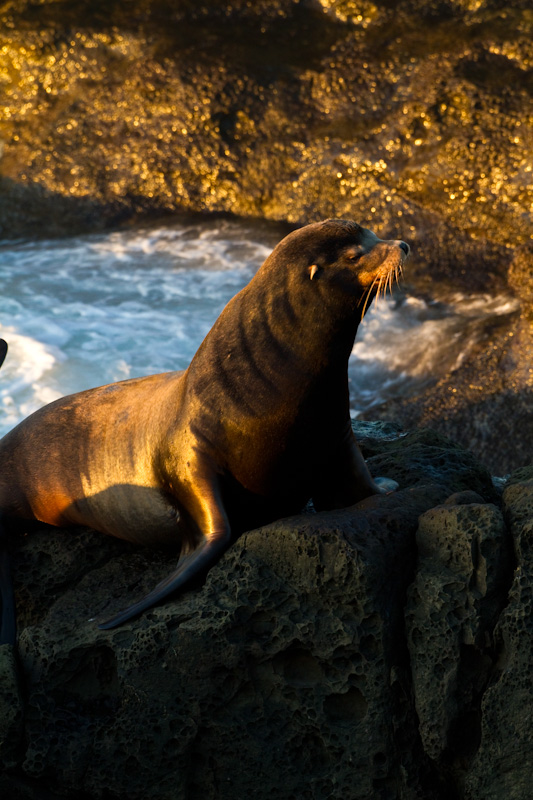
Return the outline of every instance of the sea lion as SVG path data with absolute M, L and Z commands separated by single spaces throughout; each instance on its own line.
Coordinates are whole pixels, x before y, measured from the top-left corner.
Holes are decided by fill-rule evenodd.
M 317 510 L 347 507 L 385 489 L 372 479 L 356 443 L 350 423 L 347 365 L 359 323 L 375 295 L 393 285 L 410 250 L 406 242 L 379 239 L 374 233 L 349 220 L 328 220 L 293 231 L 279 243 L 247 286 L 230 301 L 198 349 L 187 370 L 128 380 L 64 397 L 33 413 L 0 441 L 0 511 L 5 515 L 34 519 L 57 526 L 83 525 L 143 545 L 174 545 L 182 551 L 175 571 L 139 602 L 99 626 L 107 629 L 126 621 L 206 572 L 242 532 L 299 511 L 311 497 Z

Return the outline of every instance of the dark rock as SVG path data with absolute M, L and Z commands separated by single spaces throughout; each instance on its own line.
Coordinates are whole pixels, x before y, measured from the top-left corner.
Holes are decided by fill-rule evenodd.
M 484 502 L 484 499 L 474 491 L 470 490 L 464 490 L 456 493 L 452 495 L 445 501 L 444 505 L 462 505 L 479 504 Z
M 363 453 L 374 475 L 384 475 L 397 481 L 401 487 L 422 486 L 433 483 L 443 487 L 448 494 L 465 490 L 474 491 L 488 502 L 494 501 L 498 498 L 490 474 L 476 459 L 473 455 L 439 433 L 430 429 L 422 429 L 403 434 L 397 425 L 380 427 L 378 422 L 370 430 L 366 436 L 364 424 L 356 421 L 352 425 Z
M 533 479 L 533 465 L 528 466 L 524 467 L 518 469 L 513 472 L 507 477 L 506 484 L 508 486 L 518 483 L 526 482 Z
M 501 511 L 491 504 L 453 505 L 447 503 L 420 516 L 417 534 L 418 564 L 416 577 L 409 590 L 406 612 L 406 621 L 416 707 L 424 750 L 432 760 L 453 771 L 464 772 L 479 745 L 481 719 L 480 702 L 497 660 L 493 637 L 494 626 L 506 602 L 512 567 L 512 556 Z
M 39 620 L 22 628 L 19 643 L 27 699 L 23 774 L 60 793 L 72 792 L 81 784 L 90 797 L 151 798 L 200 797 L 366 797 L 381 783 L 423 785 L 432 769 L 406 754 L 401 759 L 391 731 L 413 715 L 402 690 L 406 660 L 402 615 L 403 597 L 414 568 L 414 533 L 419 513 L 444 497 L 438 487 L 403 492 L 382 499 L 371 508 L 295 517 L 244 535 L 210 574 L 203 589 L 147 613 L 138 621 L 106 634 L 87 619 L 93 614 L 108 615 L 154 582 L 162 567 L 136 554 L 121 554 L 104 566 L 92 569 L 48 606 Z M 73 539 L 52 531 L 23 542 L 17 581 L 24 575 L 26 546 L 36 547 L 32 539 L 55 539 L 55 547 L 69 549 Z M 419 751 L 413 720 L 405 733 L 405 746 Z M 354 773 L 359 775 L 356 795 L 352 786 Z
M 461 366 L 416 397 L 393 400 L 371 410 L 372 417 L 398 420 L 405 427 L 428 426 L 469 448 L 493 474 L 504 475 L 532 460 L 533 422 L 533 374 L 530 370 L 531 329 L 527 321 L 521 320 L 513 331 L 500 329 L 478 345 Z
M 16 765 L 20 757 L 23 728 L 23 704 L 19 686 L 19 671 L 14 650 L 10 644 L 0 645 L 0 763 L 8 768 Z
M 533 479 L 510 485 L 503 494 L 503 508 L 513 539 L 517 563 L 506 607 L 501 614 L 494 631 L 498 657 L 492 678 L 483 697 L 481 708 L 481 731 L 480 744 L 467 779 L 465 797 L 473 800 L 479 797 L 494 800 L 505 796 L 513 800 L 530 796 L 533 777 L 533 730 L 531 726 L 531 712 L 533 700 L 531 677 L 531 665 L 533 661 L 533 554 L 531 546 L 533 527 Z
M 105 619 L 153 587 L 175 564 L 168 554 L 143 551 L 92 532 L 45 530 L 11 535 L 19 621 L 18 668 L 10 655 L 0 665 L 6 680 L 0 693 L 2 730 L 10 732 L 0 743 L 3 768 L 0 790 L 12 800 L 55 800 L 60 797 L 85 800 L 174 800 L 178 798 L 310 798 L 438 800 L 502 796 L 507 781 L 518 789 L 510 796 L 526 800 L 533 734 L 529 686 L 531 595 L 528 537 L 533 514 L 531 481 L 511 484 L 505 489 L 503 513 L 487 500 L 492 488 L 485 471 L 461 449 L 433 432 L 404 434 L 391 425 L 356 425 L 366 446 L 386 474 L 403 480 L 405 488 L 343 510 L 288 518 L 243 535 L 209 573 L 204 586 L 165 603 L 113 631 L 100 631 L 92 618 Z

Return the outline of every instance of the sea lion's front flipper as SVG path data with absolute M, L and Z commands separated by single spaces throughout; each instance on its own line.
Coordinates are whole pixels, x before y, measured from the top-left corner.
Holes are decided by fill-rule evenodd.
M 175 592 L 187 588 L 193 580 L 205 574 L 221 557 L 230 545 L 232 540 L 230 526 L 222 502 L 217 479 L 209 474 L 210 468 L 204 464 L 204 470 L 198 472 L 192 485 L 196 488 L 188 499 L 187 508 L 180 509 L 181 524 L 193 528 L 202 538 L 201 544 L 192 552 L 180 558 L 175 571 L 167 578 L 161 582 L 145 597 L 106 622 L 99 624 L 99 628 L 105 630 L 115 627 L 139 614 Z
M 388 478 L 373 478 L 360 450 L 352 430 L 348 424 L 344 435 L 319 474 L 312 495 L 314 505 L 317 511 L 349 507 L 371 496 L 378 494 L 388 494 L 397 490 L 399 486 L 397 482 Z

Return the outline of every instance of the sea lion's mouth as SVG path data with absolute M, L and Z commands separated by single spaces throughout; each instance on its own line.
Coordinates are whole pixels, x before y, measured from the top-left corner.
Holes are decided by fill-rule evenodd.
M 358 304 L 359 305 L 364 301 L 361 317 L 362 319 L 370 302 L 375 293 L 376 304 L 380 297 L 384 297 L 387 292 L 392 293 L 394 284 L 399 285 L 399 281 L 403 274 L 403 266 L 409 255 L 409 251 L 405 251 L 402 247 L 399 246 L 390 252 L 376 269 L 369 271 L 367 281 L 368 287 L 364 292 Z

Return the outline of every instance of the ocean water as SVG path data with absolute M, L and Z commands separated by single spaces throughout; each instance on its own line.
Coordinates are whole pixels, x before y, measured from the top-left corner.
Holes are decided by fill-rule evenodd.
M 234 221 L 213 220 L 200 223 L 179 223 L 50 241 L 0 243 L 0 336 L 8 341 L 10 351 L 0 373 L 0 436 L 39 407 L 63 395 L 126 378 L 185 368 L 227 301 L 247 283 L 271 250 L 275 239 L 261 227 Z M 415 394 L 430 380 L 456 366 L 482 334 L 488 319 L 512 311 L 512 301 L 501 297 L 457 295 L 447 302 L 427 301 L 399 292 L 373 306 L 359 329 L 349 368 L 352 412 L 353 416 L 391 397 L 407 393 Z

